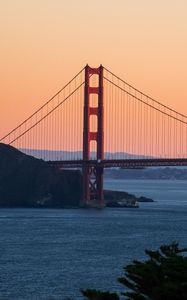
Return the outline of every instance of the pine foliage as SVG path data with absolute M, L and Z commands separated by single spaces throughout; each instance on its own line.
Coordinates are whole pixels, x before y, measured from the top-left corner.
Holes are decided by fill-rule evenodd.
M 117 300 L 121 299 L 132 300 L 187 300 L 187 257 L 183 255 L 187 250 L 187 249 L 179 249 L 178 244 L 174 242 L 170 245 L 161 246 L 158 251 L 144 250 L 148 257 L 148 259 L 143 262 L 135 260 L 124 268 L 124 276 L 117 280 L 126 288 L 122 294 L 122 298 L 116 293 L 104 292 L 93 290 L 82 291 L 83 295 L 90 300 Z

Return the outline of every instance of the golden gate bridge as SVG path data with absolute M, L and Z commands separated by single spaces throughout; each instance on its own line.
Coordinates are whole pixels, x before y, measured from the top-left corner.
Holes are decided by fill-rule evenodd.
M 0 141 L 13 146 L 26 153 L 48 161 L 51 166 L 59 168 L 82 168 L 83 193 L 81 205 L 86 207 L 99 206 L 104 206 L 103 185 L 103 168 L 119 167 L 130 168 L 160 166 L 187 166 L 187 116 L 163 104 L 137 89 L 101 65 L 97 68 L 92 68 L 87 65 L 79 73 L 36 111 L 19 125 L 3 137 Z

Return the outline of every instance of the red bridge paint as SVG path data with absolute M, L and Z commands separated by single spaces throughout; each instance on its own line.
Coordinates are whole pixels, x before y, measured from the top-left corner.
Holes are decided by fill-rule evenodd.
M 97 162 L 103 161 L 104 157 L 104 114 L 103 91 L 103 67 L 101 64 L 99 68 L 92 68 L 87 65 L 85 68 L 85 80 L 84 103 L 84 116 L 83 139 L 83 159 L 85 162 L 82 167 L 83 179 L 83 196 L 81 206 L 86 207 L 104 207 L 103 184 L 103 166 L 98 163 L 91 165 L 87 164 L 90 160 L 90 142 L 95 140 L 97 144 L 97 154 L 96 152 Z M 90 129 L 90 116 L 94 114 L 97 118 L 97 131 L 93 133 Z M 90 101 L 90 94 L 96 94 L 98 98 L 98 107 L 92 107 Z M 94 87 L 90 86 L 90 78 L 93 74 L 98 76 L 98 87 Z

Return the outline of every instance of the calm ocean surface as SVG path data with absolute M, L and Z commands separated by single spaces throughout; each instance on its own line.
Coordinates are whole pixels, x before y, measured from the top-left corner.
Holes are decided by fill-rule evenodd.
M 144 248 L 154 249 L 158 248 L 160 244 L 173 241 L 179 241 L 181 246 L 187 246 L 187 181 L 151 180 L 108 180 L 104 183 L 106 188 L 131 192 L 140 195 L 152 197 L 156 203 L 141 203 L 139 209 L 124 208 L 124 209 L 113 208 L 101 210 L 63 209 L 0 209 L 0 299 L 6 300 L 11 299 L 17 300 L 44 299 L 82 299 L 79 288 L 95 288 L 119 290 L 121 286 L 116 282 L 116 278 L 122 275 L 122 267 L 134 259 L 145 259 Z

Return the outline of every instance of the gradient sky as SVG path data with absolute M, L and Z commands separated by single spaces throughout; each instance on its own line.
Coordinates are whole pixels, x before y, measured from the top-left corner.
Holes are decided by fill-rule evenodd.
M 96 67 L 101 63 L 133 85 L 157 99 L 181 112 L 187 114 L 187 0 L 93 0 L 0 0 L 0 38 L 1 42 L 0 53 L 0 77 L 1 81 L 0 96 L 0 137 L 9 131 L 40 106 L 68 81 L 86 64 Z

